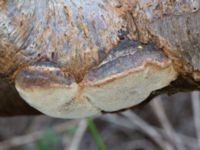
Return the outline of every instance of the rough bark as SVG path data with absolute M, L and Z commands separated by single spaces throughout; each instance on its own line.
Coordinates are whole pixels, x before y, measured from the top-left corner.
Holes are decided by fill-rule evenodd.
M 200 50 L 200 0 L 181 0 L 177 1 L 165 0 L 160 1 L 146 0 L 112 0 L 108 1 L 98 0 L 94 0 L 79 1 L 81 0 L 67 1 L 63 0 L 57 1 L 40 1 L 34 0 L 26 1 L 20 0 L 16 1 L 8 0 L 0 0 L 0 90 L 0 116 L 6 116 L 27 114 L 37 114 L 38 112 L 26 104 L 19 96 L 14 86 L 14 82 L 18 73 L 25 68 L 42 61 L 46 61 L 54 63 L 65 72 L 70 72 L 78 83 L 85 79 L 85 75 L 89 80 L 91 75 L 98 74 L 104 74 L 100 70 L 96 71 L 92 68 L 99 66 L 103 62 L 113 61 L 115 57 L 112 53 L 112 50 L 117 48 L 123 51 L 131 47 L 131 51 L 137 50 L 141 48 L 146 47 L 144 52 L 138 53 L 137 57 L 133 62 L 129 61 L 128 64 L 135 64 L 136 69 L 140 59 L 141 60 L 153 59 L 154 55 L 151 48 L 152 46 L 156 49 L 155 56 L 156 59 L 160 57 L 160 53 L 172 64 L 177 73 L 177 79 L 165 87 L 156 91 L 152 91 L 151 95 L 146 99 L 149 100 L 158 95 L 164 93 L 175 93 L 181 91 L 199 90 Z M 135 48 L 133 45 L 125 46 L 127 41 L 136 43 Z M 109 76 L 111 71 L 105 75 Z M 122 71 L 115 68 L 113 70 Z M 122 55 L 120 52 L 116 54 Z M 93 73 L 86 74 L 91 71 Z M 98 75 L 94 77 L 98 79 Z

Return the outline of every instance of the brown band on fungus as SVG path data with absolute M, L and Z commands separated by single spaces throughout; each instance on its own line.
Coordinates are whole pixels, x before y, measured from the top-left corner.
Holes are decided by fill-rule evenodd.
M 61 69 L 57 67 L 53 64 L 49 62 L 41 62 L 31 66 L 27 67 L 22 70 L 18 73 L 16 77 L 15 82 L 19 86 L 24 89 L 44 88 L 54 88 L 59 87 L 70 88 L 70 85 L 74 83 L 75 81 L 71 75 L 63 72 L 62 71 Z
M 143 69 L 148 65 L 155 65 L 155 66 L 163 68 L 168 66 L 172 64 L 171 60 L 170 60 L 163 54 L 162 50 L 158 49 L 152 44 L 141 44 L 143 43 L 133 41 L 125 40 L 120 43 L 116 48 L 112 49 L 108 56 L 100 65 L 89 70 L 84 79 L 85 82 L 89 81 L 95 83 L 97 80 L 98 84 L 99 82 L 104 80 L 105 78 L 105 82 L 110 80 L 113 78 L 117 78 L 121 76 L 125 76 L 130 73 L 132 73 L 135 71 L 139 71 Z
M 158 70 L 162 68 L 166 68 L 171 65 L 172 65 L 171 61 L 166 61 L 161 63 L 157 62 L 154 60 L 148 59 L 150 60 L 145 60 L 145 61 L 142 65 L 135 68 L 129 69 L 123 72 L 107 76 L 108 77 L 101 79 L 103 80 L 91 81 L 87 81 L 87 80 L 82 82 L 81 85 L 89 86 L 93 87 L 94 86 L 100 86 L 104 84 L 106 84 L 113 81 L 113 80 L 117 80 L 126 76 L 130 74 L 133 74 L 137 72 L 144 71 L 147 67 L 148 66 L 153 66 L 157 68 L 158 68 Z

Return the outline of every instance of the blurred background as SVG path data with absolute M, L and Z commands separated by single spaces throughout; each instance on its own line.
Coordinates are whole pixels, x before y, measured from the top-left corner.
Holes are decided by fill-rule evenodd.
M 27 116 L 8 118 L 0 118 L 0 150 L 99 150 L 147 150 L 200 150 L 200 96 L 199 92 L 194 92 L 190 93 L 180 93 L 170 96 L 164 95 L 157 97 L 146 105 L 135 109 L 113 114 L 106 114 L 99 117 L 86 119 L 74 120 L 68 120 L 51 118 L 47 116 Z

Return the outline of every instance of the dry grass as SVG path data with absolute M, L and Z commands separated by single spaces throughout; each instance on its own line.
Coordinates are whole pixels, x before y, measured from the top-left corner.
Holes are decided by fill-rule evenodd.
M 155 99 L 148 104 L 141 108 L 120 113 L 104 115 L 94 119 L 95 124 L 86 120 L 70 120 L 54 119 L 46 116 L 30 117 L 4 118 L 0 118 L 0 150 L 36 150 L 34 149 L 43 150 L 93 150 L 97 149 L 122 150 L 120 149 L 129 150 L 196 150 L 200 149 L 200 96 L 198 92 L 192 92 L 194 93 L 177 94 L 170 97 L 164 95 Z

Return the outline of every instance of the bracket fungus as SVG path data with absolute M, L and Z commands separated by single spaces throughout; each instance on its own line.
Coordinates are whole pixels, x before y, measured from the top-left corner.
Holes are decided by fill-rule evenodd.
M 151 93 L 151 92 L 169 85 L 171 81 L 176 80 L 177 74 L 170 60 L 161 52 L 151 45 L 146 46 L 136 42 L 125 42 L 116 48 L 112 49 L 109 55 L 102 63 L 86 72 L 84 77 L 79 83 L 74 79 L 73 75 L 66 73 L 52 64 L 44 62 L 30 66 L 19 72 L 15 82 L 16 88 L 23 99 L 33 107 L 47 115 L 62 118 L 78 118 L 101 114 L 102 112 L 109 112 L 116 111 L 134 106 L 145 100 Z M 126 48 L 122 46 L 126 44 Z

